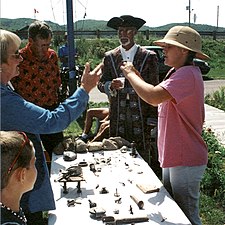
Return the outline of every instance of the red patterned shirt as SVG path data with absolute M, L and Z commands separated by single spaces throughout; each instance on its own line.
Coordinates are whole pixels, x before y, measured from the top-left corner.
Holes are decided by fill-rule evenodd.
M 56 52 L 49 48 L 46 57 L 42 62 L 32 53 L 29 43 L 25 48 L 21 49 L 20 52 L 24 60 L 19 64 L 20 70 L 20 75 L 12 79 L 12 83 L 14 87 L 16 92 L 22 96 L 26 100 L 36 104 L 43 107 L 50 106 L 58 104 L 58 91 L 61 84 L 60 72 L 58 64 L 58 58 Z

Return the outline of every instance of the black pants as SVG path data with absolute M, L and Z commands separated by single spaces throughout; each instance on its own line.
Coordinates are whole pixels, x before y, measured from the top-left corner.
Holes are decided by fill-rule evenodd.
M 40 137 L 45 150 L 48 152 L 50 159 L 52 158 L 52 154 L 53 150 L 59 143 L 63 141 L 63 131 L 61 131 L 61 132 L 49 134 L 40 134 Z M 55 105 L 49 106 L 44 106 L 42 107 L 49 110 L 53 110 L 59 106 L 56 103 Z
M 52 154 L 53 150 L 59 143 L 63 141 L 63 132 L 58 132 L 60 133 L 46 134 L 42 134 L 40 135 L 42 143 L 43 143 L 44 149 L 48 152 L 50 159 L 52 158 Z

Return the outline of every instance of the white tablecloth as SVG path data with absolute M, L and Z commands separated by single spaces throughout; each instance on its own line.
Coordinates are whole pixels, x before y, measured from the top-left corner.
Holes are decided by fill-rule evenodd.
M 69 162 L 64 161 L 62 156 L 53 155 L 51 169 L 51 182 L 56 203 L 56 210 L 49 212 L 49 225 L 73 225 L 77 224 L 82 225 L 102 225 L 103 221 L 94 219 L 90 215 L 90 201 L 96 203 L 98 208 L 103 208 L 106 212 L 106 216 L 114 216 L 115 218 L 126 217 L 124 218 L 134 217 L 147 216 L 150 220 L 139 224 L 161 224 L 166 225 L 177 224 L 184 225 L 191 224 L 178 206 L 173 200 L 165 189 L 160 181 L 145 161 L 139 157 L 133 158 L 129 152 L 123 153 L 119 150 L 114 151 L 104 151 L 92 153 L 78 154 L 76 160 Z M 54 181 L 59 177 L 60 170 L 64 170 L 73 165 L 78 165 L 78 163 L 85 161 L 89 165 L 82 167 L 83 175 L 85 181 L 81 181 L 81 193 L 77 193 L 77 182 L 68 182 L 67 185 L 68 194 L 63 193 L 63 183 Z M 137 184 L 150 185 L 159 188 L 159 192 L 155 192 L 146 194 L 137 187 Z M 130 195 L 134 196 L 138 199 L 144 202 L 144 206 L 141 210 L 131 198 Z M 79 203 L 71 207 L 67 207 L 67 200 L 73 200 Z M 101 172 L 94 173 L 89 169 L 92 162 L 95 166 L 95 168 Z M 103 187 L 109 192 L 106 194 L 100 194 Z M 120 203 L 114 202 L 120 198 Z M 131 206 L 133 214 L 131 216 L 130 208 Z M 116 210 L 120 214 L 115 214 Z

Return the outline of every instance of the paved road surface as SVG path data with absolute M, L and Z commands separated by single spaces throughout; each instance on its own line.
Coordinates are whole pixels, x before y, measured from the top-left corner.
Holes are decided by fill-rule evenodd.
M 217 89 L 218 91 L 220 87 L 225 86 L 225 79 L 223 80 L 214 80 L 204 81 L 205 90 L 205 94 L 209 94 L 215 92 Z M 96 88 L 92 90 L 90 94 L 90 101 L 98 103 L 101 102 L 107 102 L 108 100 L 106 95 L 102 93 Z
M 100 92 L 97 88 L 97 87 L 93 89 L 90 93 L 90 101 L 98 103 L 101 102 L 108 102 L 108 99 L 106 94 Z
M 224 88 L 225 86 L 225 79 L 223 80 L 214 80 L 204 81 L 205 90 L 205 94 L 210 94 L 216 91 L 216 90 L 220 90 L 218 89 L 223 86 Z

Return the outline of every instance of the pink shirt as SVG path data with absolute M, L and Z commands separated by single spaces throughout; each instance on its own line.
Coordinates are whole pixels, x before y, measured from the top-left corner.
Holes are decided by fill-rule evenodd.
M 159 112 L 158 117 L 158 143 L 159 159 L 161 167 L 166 168 L 166 167 L 185 166 L 192 166 L 207 165 L 207 147 L 201 135 L 204 121 L 204 86 L 202 76 L 199 68 L 194 66 L 185 66 L 180 68 L 164 81 L 162 81 L 159 85 L 168 91 L 175 100 L 174 102 L 172 100 L 161 103 L 158 108 Z

